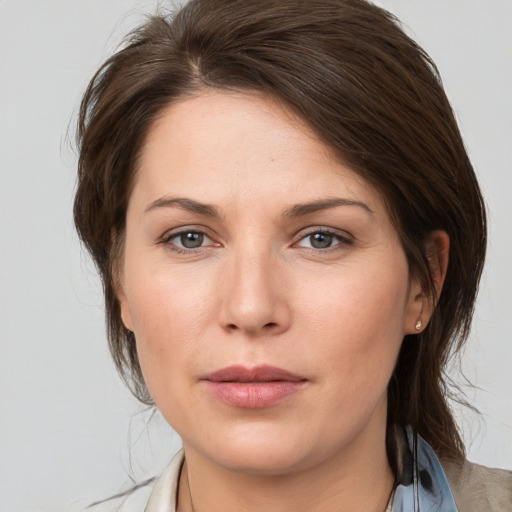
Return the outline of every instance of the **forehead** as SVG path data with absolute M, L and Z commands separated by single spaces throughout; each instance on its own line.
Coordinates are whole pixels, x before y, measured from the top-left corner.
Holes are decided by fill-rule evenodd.
M 382 208 L 381 196 L 369 183 L 334 156 L 332 150 L 318 138 L 306 124 L 276 102 L 257 94 L 209 91 L 172 104 L 164 110 L 152 126 L 142 149 L 135 187 L 135 192 L 149 201 L 165 194 L 187 195 L 218 204 L 236 200 L 246 205 L 258 205 L 268 201 L 296 203 L 341 194 L 348 199 L 361 200 L 371 203 L 372 210 Z

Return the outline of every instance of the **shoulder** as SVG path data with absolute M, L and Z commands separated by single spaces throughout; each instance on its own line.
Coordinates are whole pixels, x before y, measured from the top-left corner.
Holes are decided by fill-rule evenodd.
M 456 502 L 460 512 L 512 512 L 512 471 L 490 468 L 466 461 L 461 464 L 445 461 L 441 461 L 447 477 Z

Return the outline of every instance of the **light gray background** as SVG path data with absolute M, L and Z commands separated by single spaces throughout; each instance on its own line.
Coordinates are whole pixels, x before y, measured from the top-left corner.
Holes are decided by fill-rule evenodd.
M 110 361 L 104 335 L 101 291 L 93 266 L 80 249 L 70 221 L 76 158 L 66 139 L 69 122 L 72 130 L 79 99 L 91 74 L 118 43 L 120 35 L 140 21 L 142 13 L 152 10 L 157 1 L 117 0 L 0 0 L 0 449 L 0 512 L 68 511 L 127 487 L 130 475 L 138 481 L 158 473 L 180 442 L 157 415 L 145 429 L 150 418 L 121 386 Z M 512 231 L 510 226 L 512 218 L 512 0 L 382 0 L 378 3 L 398 15 L 438 64 L 488 202 L 490 226 L 489 256 L 471 339 L 462 362 L 467 376 L 480 388 L 467 390 L 470 400 L 482 411 L 480 416 L 455 408 L 468 444 L 469 458 L 488 465 L 512 468 Z

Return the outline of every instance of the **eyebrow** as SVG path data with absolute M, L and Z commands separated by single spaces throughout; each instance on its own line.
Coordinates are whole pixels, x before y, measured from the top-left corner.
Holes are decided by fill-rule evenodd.
M 186 211 L 208 217 L 219 218 L 221 217 L 219 210 L 214 206 L 196 201 L 188 198 L 172 197 L 162 197 L 149 204 L 145 211 L 147 213 L 156 209 L 160 208 L 177 207 Z
M 368 205 L 361 201 L 344 198 L 330 198 L 327 199 L 304 203 L 297 204 L 289 208 L 285 211 L 285 216 L 293 218 L 304 216 L 324 210 L 341 206 L 353 206 L 361 208 L 373 216 L 374 212 Z
M 324 210 L 341 206 L 353 206 L 361 208 L 370 214 L 374 214 L 373 210 L 366 204 L 360 201 L 344 198 L 331 198 L 327 199 L 297 204 L 285 210 L 284 216 L 294 218 L 304 216 Z M 220 219 L 221 215 L 218 209 L 214 206 L 196 201 L 190 198 L 172 197 L 162 197 L 149 204 L 145 211 L 147 213 L 156 209 L 161 208 L 177 207 L 186 211 L 200 215 Z

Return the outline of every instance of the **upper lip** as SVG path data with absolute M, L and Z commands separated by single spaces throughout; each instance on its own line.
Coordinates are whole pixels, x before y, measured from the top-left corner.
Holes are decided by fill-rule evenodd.
M 284 381 L 298 382 L 308 380 L 303 377 L 292 373 L 286 370 L 274 366 L 266 365 L 260 365 L 250 368 L 240 365 L 235 365 L 222 368 L 204 376 L 202 380 L 207 380 L 213 382 L 261 382 Z

